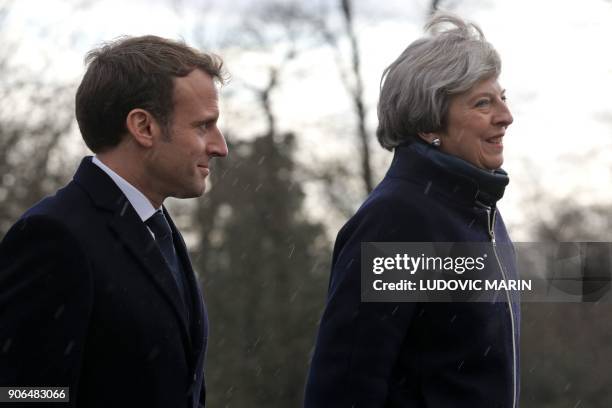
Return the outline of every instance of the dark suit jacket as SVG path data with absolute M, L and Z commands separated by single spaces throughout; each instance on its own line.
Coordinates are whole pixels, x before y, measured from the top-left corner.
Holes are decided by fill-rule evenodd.
M 183 240 L 167 213 L 187 278 L 192 307 L 190 323 L 172 276 L 152 236 L 122 192 L 108 176 L 87 157 L 83 160 L 72 181 L 54 195 L 43 200 L 27 211 L 9 231 L 0 245 L 0 386 L 70 386 L 70 406 L 87 407 L 196 407 L 205 401 L 203 373 L 207 336 L 207 316 Z

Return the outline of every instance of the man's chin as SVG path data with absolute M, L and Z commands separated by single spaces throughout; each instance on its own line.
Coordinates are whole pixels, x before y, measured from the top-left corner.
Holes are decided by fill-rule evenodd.
M 194 198 L 201 197 L 204 193 L 206 189 L 206 185 L 204 183 L 203 185 L 193 189 L 187 190 L 180 192 L 178 192 L 172 195 L 171 196 L 175 198 L 182 199 Z

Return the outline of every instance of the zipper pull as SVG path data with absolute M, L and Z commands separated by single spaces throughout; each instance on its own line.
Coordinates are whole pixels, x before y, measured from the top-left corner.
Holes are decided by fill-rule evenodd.
M 494 229 L 494 225 L 495 213 L 491 214 L 491 208 L 487 206 L 486 210 L 487 214 L 487 221 L 488 231 L 491 241 L 495 247 L 496 240 L 495 239 Z

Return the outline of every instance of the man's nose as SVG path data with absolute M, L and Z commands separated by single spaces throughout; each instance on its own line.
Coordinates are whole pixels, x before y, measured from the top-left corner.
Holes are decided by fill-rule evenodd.
M 217 127 L 212 135 L 210 140 L 207 146 L 207 152 L 210 157 L 226 157 L 228 154 L 228 149 L 226 141 L 221 131 Z

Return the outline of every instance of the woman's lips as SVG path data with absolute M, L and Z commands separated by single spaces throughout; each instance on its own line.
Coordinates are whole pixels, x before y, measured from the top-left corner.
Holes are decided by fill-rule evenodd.
M 503 145 L 503 135 L 499 135 L 501 136 L 496 136 L 485 139 L 486 142 L 490 144 L 497 145 Z
M 495 136 L 487 139 L 485 139 L 485 143 L 488 148 L 495 151 L 502 151 L 503 149 L 503 135 L 499 136 Z

